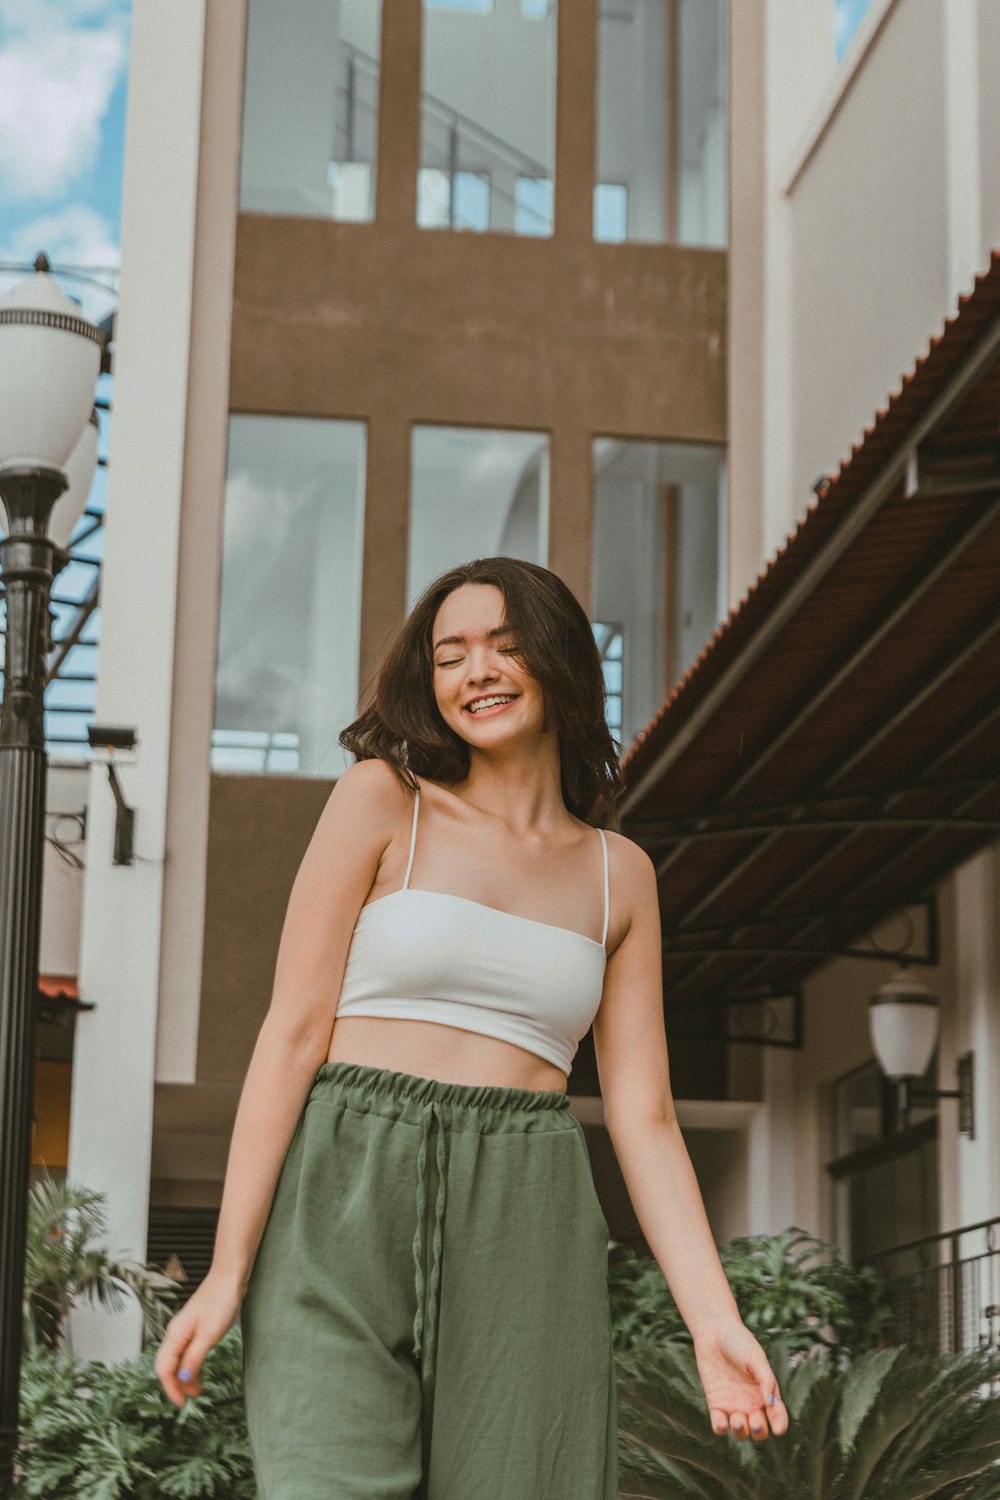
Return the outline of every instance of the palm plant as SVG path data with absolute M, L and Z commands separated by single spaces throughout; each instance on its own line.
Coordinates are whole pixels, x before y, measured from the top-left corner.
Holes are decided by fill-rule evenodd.
M 639 1345 L 618 1357 L 620 1496 L 638 1500 L 994 1500 L 1000 1493 L 1000 1404 L 983 1396 L 1000 1377 L 1000 1352 L 985 1350 L 937 1359 L 920 1359 L 897 1347 L 867 1351 L 844 1367 L 822 1352 L 793 1364 L 784 1350 L 773 1351 L 772 1360 L 791 1419 L 787 1434 L 757 1444 L 712 1434 L 692 1352 L 683 1345 Z
M 64 1340 L 66 1317 L 75 1300 L 85 1297 L 115 1311 L 124 1304 L 126 1288 L 135 1295 L 142 1313 L 145 1339 L 158 1339 L 165 1327 L 178 1284 L 171 1278 L 128 1259 L 112 1259 L 104 1248 L 94 1248 L 88 1243 L 103 1234 L 106 1221 L 101 1194 L 43 1177 L 30 1191 L 24 1293 L 24 1340 L 27 1350 L 42 1348 L 57 1352 Z

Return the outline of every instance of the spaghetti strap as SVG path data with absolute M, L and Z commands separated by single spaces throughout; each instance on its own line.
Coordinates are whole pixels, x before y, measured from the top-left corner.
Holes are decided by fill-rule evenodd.
M 603 948 L 606 944 L 609 922 L 609 881 L 608 854 L 606 836 L 603 829 L 597 829 L 601 836 L 603 851 L 604 904 L 604 922 L 601 943 Z
M 409 854 L 409 858 L 404 878 L 402 889 L 407 890 L 414 857 L 420 794 L 418 789 L 415 795 L 412 824 L 411 840 Z

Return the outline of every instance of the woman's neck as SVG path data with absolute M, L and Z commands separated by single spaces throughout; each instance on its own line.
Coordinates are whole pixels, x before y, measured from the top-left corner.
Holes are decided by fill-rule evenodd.
M 561 789 L 561 770 L 557 751 L 550 751 L 546 745 L 531 753 L 509 753 L 501 757 L 493 753 L 471 752 L 469 776 L 452 790 L 462 799 L 484 811 L 501 816 L 512 832 L 524 836 L 550 829 L 567 821 L 568 815 Z

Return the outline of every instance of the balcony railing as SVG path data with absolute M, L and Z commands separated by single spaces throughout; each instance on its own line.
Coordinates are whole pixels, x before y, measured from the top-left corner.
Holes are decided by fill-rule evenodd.
M 904 1344 L 919 1353 L 930 1355 L 961 1352 L 984 1347 L 1000 1348 L 1000 1216 L 966 1227 L 917 1240 L 868 1256 L 865 1261 L 882 1273 L 888 1283 L 893 1318 L 882 1334 L 886 1342 Z

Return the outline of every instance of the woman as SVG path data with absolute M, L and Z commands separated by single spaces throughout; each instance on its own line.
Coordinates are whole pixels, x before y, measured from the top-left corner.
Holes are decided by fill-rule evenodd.
M 612 819 L 620 778 L 604 715 L 601 665 L 585 613 L 567 587 L 544 567 L 494 557 L 448 571 L 425 591 L 386 657 L 371 705 L 340 739 L 359 758 L 334 786 L 293 885 L 279 950 L 273 996 L 252 1057 L 236 1118 L 211 1272 L 168 1328 L 155 1367 L 171 1401 L 198 1395 L 203 1357 L 241 1311 L 248 1420 L 262 1500 L 374 1497 L 384 1500 L 609 1500 L 617 1494 L 615 1394 L 606 1281 L 607 1225 L 597 1200 L 582 1129 L 568 1108 L 567 1078 L 578 1041 L 593 1022 L 606 1120 L 639 1221 L 691 1332 L 713 1431 L 742 1438 L 784 1433 L 788 1419 L 764 1351 L 742 1323 L 718 1257 L 672 1104 L 662 1010 L 660 921 L 654 867 L 636 844 L 602 827 Z

